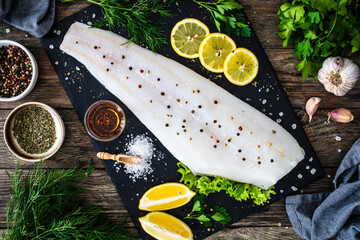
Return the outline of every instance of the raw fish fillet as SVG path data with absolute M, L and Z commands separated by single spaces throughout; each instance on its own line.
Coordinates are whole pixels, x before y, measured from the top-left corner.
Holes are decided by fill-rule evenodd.
M 99 81 L 113 94 L 119 98 L 177 159 L 190 168 L 194 174 L 202 175 L 219 176 L 235 181 L 253 184 L 264 189 L 267 189 L 292 170 L 304 157 L 304 151 L 290 134 L 278 124 L 263 114 L 207 79 L 178 63 L 159 54 L 156 54 L 133 43 L 128 44 L 128 40 L 111 32 L 95 28 L 76 22 L 70 27 L 59 49 L 72 56 L 85 65 L 91 74 Z

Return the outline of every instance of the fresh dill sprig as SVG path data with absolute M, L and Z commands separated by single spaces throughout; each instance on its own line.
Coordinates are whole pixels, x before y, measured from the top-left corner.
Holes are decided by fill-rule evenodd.
M 7 240 L 34 240 L 57 239 L 71 240 L 76 239 L 80 240 L 110 239 L 108 240 L 123 239 L 130 239 L 133 237 L 124 226 L 125 222 L 115 224 L 111 224 L 100 207 L 96 206 L 91 206 L 85 208 L 81 206 L 83 189 L 79 184 L 94 170 L 90 166 L 86 171 L 81 167 L 65 170 L 54 169 L 50 170 L 43 169 L 43 162 L 39 162 L 37 168 L 25 175 L 17 164 L 14 174 L 7 173 L 11 183 L 12 191 L 12 195 L 7 206 L 7 230 L 3 232 L 2 239 Z
M 235 0 L 218 0 L 214 2 L 209 1 L 203 2 L 205 1 L 192 0 L 194 2 L 210 11 L 212 17 L 212 21 L 213 21 L 218 31 L 229 35 L 233 33 L 237 36 L 250 37 L 251 31 L 249 25 L 245 23 L 245 19 L 244 14 L 239 12 L 239 10 L 243 9 L 243 6 Z
M 139 0 L 135 1 L 123 0 L 88 0 L 88 2 L 94 3 L 102 8 L 103 17 L 99 20 L 95 22 L 94 27 L 101 27 L 108 24 L 110 31 L 116 27 L 122 27 L 127 29 L 129 40 L 138 44 L 142 41 L 145 41 L 146 46 L 154 52 L 160 50 L 163 45 L 167 44 L 166 37 L 162 28 L 164 22 L 154 19 L 154 15 L 158 14 L 163 17 L 169 17 L 174 16 L 166 8 L 167 6 L 176 2 L 178 0 Z M 72 0 L 64 0 L 67 1 L 74 1 Z

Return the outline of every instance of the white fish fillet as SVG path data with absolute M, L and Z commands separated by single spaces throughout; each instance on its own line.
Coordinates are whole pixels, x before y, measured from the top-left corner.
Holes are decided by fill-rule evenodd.
M 72 56 L 85 65 L 92 75 L 96 78 L 112 93 L 120 99 L 161 142 L 173 155 L 177 159 L 189 167 L 194 174 L 202 175 L 219 176 L 232 180 L 253 184 L 262 188 L 267 189 L 293 169 L 304 157 L 304 152 L 295 139 L 282 127 L 260 112 L 202 76 L 176 62 L 161 55 L 156 54 L 133 43 L 127 44 L 128 40 L 111 32 L 93 28 L 81 23 L 74 23 L 67 32 L 60 47 L 64 52 Z

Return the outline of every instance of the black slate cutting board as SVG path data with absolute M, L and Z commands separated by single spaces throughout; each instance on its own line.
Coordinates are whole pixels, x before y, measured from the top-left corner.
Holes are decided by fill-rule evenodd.
M 139 223 L 138 218 L 148 213 L 138 209 L 138 203 L 140 198 L 149 188 L 165 182 L 178 182 L 181 176 L 177 172 L 177 161 L 146 127 L 138 120 L 124 104 L 104 88 L 87 70 L 80 62 L 59 50 L 59 46 L 66 32 L 72 23 L 76 21 L 86 23 L 90 25 L 102 16 L 101 9 L 93 5 L 55 24 L 52 30 L 41 41 L 81 121 L 83 121 L 85 111 L 93 102 L 103 99 L 111 100 L 118 103 L 123 109 L 127 118 L 125 130 L 119 138 L 113 141 L 105 143 L 91 139 L 97 152 L 102 151 L 113 153 L 121 153 L 125 151 L 125 144 L 135 136 L 144 134 L 153 140 L 156 155 L 161 156 L 161 160 L 153 159 L 152 166 L 153 172 L 147 175 L 145 179 L 138 179 L 134 182 L 120 164 L 116 167 L 112 161 L 103 161 L 104 166 L 116 188 L 142 238 L 147 239 L 153 239 L 143 231 Z M 190 60 L 178 56 L 169 45 L 163 47 L 159 53 L 175 60 L 214 82 L 231 93 L 254 107 L 281 125 L 295 137 L 306 153 L 305 159 L 298 164 L 296 168 L 275 185 L 276 195 L 272 195 L 271 203 L 297 191 L 317 179 L 323 176 L 323 171 L 312 147 L 295 115 L 288 99 L 279 82 L 272 67 L 253 30 L 250 38 L 246 38 L 231 36 L 239 47 L 245 47 L 252 51 L 257 57 L 259 61 L 259 72 L 253 83 L 244 87 L 240 87 L 229 83 L 223 75 L 210 73 L 202 67 L 198 59 Z M 236 222 L 248 215 L 256 212 L 268 205 L 258 206 L 251 201 L 240 202 L 228 197 L 223 192 L 215 194 L 210 194 L 205 200 L 208 206 L 218 205 L 226 207 L 232 218 L 232 222 Z M 182 1 L 179 5 L 168 8 L 177 16 L 163 20 L 167 22 L 164 28 L 166 36 L 170 36 L 171 30 L 175 23 L 185 18 L 192 17 L 203 21 L 209 28 L 211 32 L 217 32 L 214 26 L 210 21 L 210 16 L 209 12 L 190 1 Z M 192 230 L 196 239 L 202 239 L 225 227 L 217 223 L 209 229 L 192 220 L 185 220 Z M 185 208 L 191 208 L 191 204 L 167 212 L 181 219 L 186 215 Z M 127 29 L 115 29 L 114 32 L 127 38 Z

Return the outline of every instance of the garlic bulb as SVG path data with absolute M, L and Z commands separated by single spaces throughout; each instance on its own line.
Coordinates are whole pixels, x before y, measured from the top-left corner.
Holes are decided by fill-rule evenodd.
M 353 88 L 360 75 L 360 71 L 358 66 L 351 60 L 346 58 L 338 57 L 328 57 L 324 62 L 322 67 L 318 73 L 318 79 L 324 86 L 327 91 L 332 93 L 338 96 L 342 96 L 346 94 L 350 90 Z

